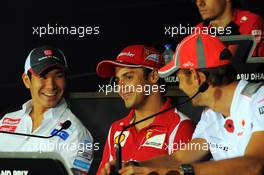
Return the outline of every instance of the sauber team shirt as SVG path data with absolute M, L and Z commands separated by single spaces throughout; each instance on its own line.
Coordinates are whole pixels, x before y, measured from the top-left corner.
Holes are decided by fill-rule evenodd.
M 130 128 L 123 132 L 120 141 L 122 148 L 122 160 L 125 161 L 133 160 L 138 161 L 143 161 L 159 155 L 166 154 L 170 154 L 179 147 L 183 144 L 187 142 L 191 139 L 194 128 L 194 126 L 190 119 L 181 113 L 175 108 L 166 112 L 155 117 L 154 121 L 148 126 L 144 128 L 139 131 L 136 131 L 135 127 Z M 105 144 L 104 151 L 101 163 L 97 173 L 99 175 L 106 162 L 116 159 L 115 150 L 115 144 L 124 126 L 126 126 L 133 122 L 134 116 L 134 110 L 131 110 L 129 114 L 124 118 L 120 120 L 113 123 L 109 131 L 108 138 Z M 162 108 L 161 111 L 171 106 L 170 99 L 167 99 Z
M 93 138 L 89 132 L 67 107 L 65 100 L 63 99 L 57 107 L 49 109 L 48 111 L 44 113 L 44 118 L 39 128 L 32 132 L 32 120 L 29 114 L 32 109 L 32 102 L 31 100 L 27 102 L 23 105 L 21 110 L 7 114 L 1 119 L 0 124 L 0 131 L 16 132 L 21 133 L 45 136 L 49 136 L 53 134 L 61 128 L 61 124 L 67 120 L 71 120 L 71 126 L 67 129 L 60 132 L 55 136 L 48 139 L 29 137 L 0 133 L 0 152 L 16 152 L 14 151 L 23 152 L 58 152 L 64 159 L 68 167 L 78 169 L 84 172 L 88 171 L 93 158 L 93 151 L 92 153 L 93 145 Z
M 249 83 L 247 81 L 241 80 L 237 86 L 232 100 L 231 107 L 230 116 L 226 118 L 223 117 L 222 114 L 215 112 L 210 109 L 206 109 L 202 114 L 201 119 L 198 124 L 193 135 L 193 139 L 196 138 L 201 138 L 206 140 L 209 148 L 214 160 L 220 160 L 225 159 L 232 158 L 244 155 L 246 148 L 253 133 L 257 131 L 264 131 L 264 86 L 259 84 Z
M 258 55 L 259 56 L 264 56 L 264 42 L 260 42 L 264 35 L 263 33 L 264 31 L 264 22 L 262 17 L 249 11 L 235 9 L 233 15 L 233 19 L 225 28 L 229 27 L 231 31 L 232 32 L 225 30 L 223 34 L 224 35 L 247 35 L 251 34 L 251 35 L 255 36 L 257 44 L 258 51 L 257 54 L 255 49 L 254 56 Z M 203 23 L 199 23 L 196 27 L 203 29 L 203 27 L 207 27 L 210 28 L 213 26 L 208 22 L 201 22 Z M 217 33 L 217 35 L 222 35 L 218 33 Z M 223 32 L 223 30 L 220 31 Z

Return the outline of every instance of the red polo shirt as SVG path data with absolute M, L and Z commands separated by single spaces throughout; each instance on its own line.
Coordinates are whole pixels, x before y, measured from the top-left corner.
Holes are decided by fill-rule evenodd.
M 233 20 L 225 27 L 231 27 L 232 29 L 232 31 L 231 35 L 248 35 L 250 34 L 255 36 L 257 44 L 257 47 L 259 47 L 258 51 L 258 55 L 256 52 L 256 50 L 253 55 L 256 56 L 256 55 L 260 56 L 264 56 L 264 42 L 260 42 L 261 38 L 263 38 L 264 26 L 264 22 L 262 17 L 249 11 L 235 9 L 233 13 Z M 212 27 L 210 23 L 206 23 L 202 22 L 203 23 L 199 23 L 196 27 L 198 27 L 202 29 L 204 27 L 208 27 L 208 28 Z
M 142 161 L 164 154 L 171 154 L 181 143 L 185 143 L 191 140 L 192 134 L 194 130 L 194 126 L 190 119 L 181 113 L 175 108 L 170 110 L 155 117 L 154 121 L 149 125 L 143 128 L 138 132 L 134 126 L 128 129 L 122 134 L 120 142 L 122 147 L 122 160 L 127 161 L 131 160 Z M 107 162 L 111 161 L 116 159 L 115 150 L 114 146 L 119 135 L 124 126 L 126 126 L 133 122 L 134 114 L 134 110 L 131 110 L 129 114 L 124 118 L 120 120 L 113 123 L 109 131 L 108 138 L 105 145 L 102 160 L 99 168 L 96 175 L 99 175 L 101 170 Z M 161 111 L 170 107 L 170 99 L 167 99 L 162 107 Z

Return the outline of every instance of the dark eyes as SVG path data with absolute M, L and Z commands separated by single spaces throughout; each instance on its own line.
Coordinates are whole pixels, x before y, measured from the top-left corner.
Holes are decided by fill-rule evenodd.
M 122 81 L 128 81 L 133 79 L 133 74 L 127 74 L 123 75 Z M 117 76 L 115 79 L 116 84 L 117 83 L 121 82 L 120 81 L 120 80 Z
M 117 83 L 118 85 L 119 81 L 119 78 L 115 78 L 114 80 L 116 84 Z
M 130 80 L 133 78 L 133 75 L 127 75 L 126 74 L 125 79 Z
M 56 73 L 55 72 L 54 78 L 63 78 L 64 77 L 64 73 L 60 72 Z M 43 75 L 40 75 L 40 78 L 43 79 L 47 79 L 49 75 L 47 74 Z

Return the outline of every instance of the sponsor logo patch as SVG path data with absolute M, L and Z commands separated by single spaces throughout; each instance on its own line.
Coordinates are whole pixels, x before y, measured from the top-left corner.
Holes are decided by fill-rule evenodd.
M 69 136 L 69 134 L 65 131 L 61 131 L 55 135 L 58 136 L 65 141 Z M 58 130 L 59 129 L 54 129 L 51 133 L 51 135 L 54 135 Z
M 245 131 L 240 131 L 242 132 L 238 132 L 237 135 L 238 136 L 242 136 L 244 132 Z
M 122 135 L 120 136 L 121 138 L 120 139 L 120 143 L 122 147 L 123 147 L 126 142 L 127 139 L 129 135 L 129 131 L 124 131 Z M 121 132 L 120 131 L 116 131 L 114 135 L 114 139 L 115 145 L 118 141 L 118 138 Z
M 189 67 L 193 67 L 194 65 L 195 64 L 189 61 L 188 61 L 182 65 L 184 66 L 182 67 L 187 67 L 185 68 Z
M 258 104 L 264 102 L 264 98 L 262 99 L 257 102 Z
M 149 139 L 151 137 L 152 133 L 152 131 L 148 131 L 146 134 L 146 139 Z
M 44 50 L 44 54 L 47 56 L 49 56 L 53 55 L 52 50 Z
M 21 119 L 20 118 L 18 119 L 8 118 L 4 118 L 2 124 L 5 125 L 5 124 L 8 125 L 15 125 L 19 124 L 19 123 Z
M 259 114 L 262 115 L 264 114 L 264 106 L 263 106 L 259 108 Z
M 153 61 L 157 63 L 159 62 L 159 55 L 157 54 L 151 54 L 147 56 L 145 60 L 149 60 Z
M 242 18 L 241 16 L 240 22 L 245 22 L 249 19 L 248 18 L 247 16 L 243 16 Z
M 93 144 L 88 140 L 84 140 L 84 142 L 80 148 L 78 149 L 77 156 L 79 157 L 87 160 L 90 161 L 93 159 Z
M 262 33 L 262 31 L 260 30 L 252 30 L 252 35 L 261 35 Z
M 83 151 L 79 150 L 77 153 L 78 158 L 79 157 L 87 160 L 90 161 L 93 159 L 92 151 Z
M 119 54 L 118 57 L 123 56 L 134 57 L 136 55 L 130 52 L 123 52 Z
M 12 132 L 16 132 L 15 131 L 17 127 L 18 126 L 14 126 L 4 125 L 2 126 L 0 126 L 0 131 Z
M 159 134 L 161 135 L 156 135 L 152 137 L 151 137 L 145 141 L 145 142 L 142 146 L 150 147 L 159 148 L 157 149 L 162 149 L 166 134 Z
M 73 163 L 74 166 L 81 168 L 88 171 L 90 167 L 90 164 L 86 162 L 81 160 L 75 159 Z
M 241 119 L 240 124 L 242 128 L 244 128 L 246 124 L 246 123 L 245 119 Z
M 211 150 L 220 149 L 224 151 L 228 151 L 229 149 L 229 147 L 227 146 L 222 145 L 224 144 L 218 143 L 214 143 L 210 142 L 209 145 Z

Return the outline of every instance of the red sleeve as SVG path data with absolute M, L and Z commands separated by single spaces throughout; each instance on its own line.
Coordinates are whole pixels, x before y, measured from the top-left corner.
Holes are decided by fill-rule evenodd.
M 174 143 L 178 145 L 176 146 L 181 146 L 181 143 L 187 143 L 192 139 L 192 135 L 194 131 L 194 127 L 195 129 L 193 122 L 190 120 L 185 120 L 181 122 L 180 121 L 176 135 L 174 139 Z
M 259 16 L 253 25 L 252 33 L 251 34 L 255 36 L 257 44 L 256 48 L 257 48 L 257 53 L 258 53 L 257 55 L 263 57 L 264 55 L 264 41 L 260 42 L 264 35 L 264 22 L 262 18 L 260 17 Z M 256 50 L 255 51 L 253 55 L 256 55 Z
M 113 144 L 112 141 L 114 139 L 110 139 L 112 138 L 112 126 L 109 131 L 109 133 L 107 139 L 105 143 L 104 150 L 101 162 L 96 174 L 96 175 L 100 175 L 101 170 L 105 165 L 105 163 L 109 162 L 111 154 L 111 145 Z
M 240 13 L 237 19 L 236 18 L 236 22 L 240 27 L 240 29 L 239 30 L 242 35 L 245 34 L 250 34 L 254 36 L 255 35 L 257 47 L 256 45 L 257 50 L 254 51 L 253 56 L 264 56 L 264 41 L 260 42 L 263 37 L 264 27 L 264 22 L 262 17 L 256 14 L 252 13 L 248 11 L 240 11 Z M 248 18 L 246 22 L 241 22 L 241 19 L 245 18 L 246 17 Z

